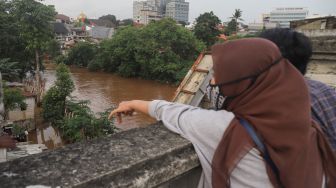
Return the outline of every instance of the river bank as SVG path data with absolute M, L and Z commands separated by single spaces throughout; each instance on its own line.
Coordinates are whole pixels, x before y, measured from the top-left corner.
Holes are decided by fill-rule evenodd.
M 71 76 L 75 86 L 75 90 L 71 95 L 80 100 L 88 100 L 91 102 L 89 106 L 95 114 L 96 113 L 104 111 L 107 109 L 117 105 L 121 102 L 134 99 L 151 100 L 156 99 L 171 100 L 176 89 L 176 86 L 159 83 L 155 81 L 145 80 L 130 78 L 125 78 L 112 74 L 101 72 L 90 72 L 85 68 L 71 67 Z M 44 122 L 41 117 L 36 117 L 36 131 L 30 133 L 29 140 L 35 143 L 43 143 L 50 149 L 59 147 L 64 144 L 57 129 L 56 129 Z M 125 118 L 122 124 L 116 124 L 116 126 L 122 130 L 126 130 L 138 127 L 144 127 L 155 122 L 155 120 L 142 114 L 135 114 L 134 116 Z M 56 78 L 55 71 L 56 66 L 52 64 L 47 64 L 44 74 L 44 79 L 46 79 L 46 90 L 48 90 L 53 84 Z M 36 109 L 37 116 L 42 109 Z

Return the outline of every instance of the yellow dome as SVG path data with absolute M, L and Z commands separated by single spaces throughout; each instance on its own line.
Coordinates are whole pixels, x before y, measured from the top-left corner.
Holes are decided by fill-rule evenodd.
M 81 12 L 77 19 L 79 20 L 86 19 L 88 17 L 82 12 Z

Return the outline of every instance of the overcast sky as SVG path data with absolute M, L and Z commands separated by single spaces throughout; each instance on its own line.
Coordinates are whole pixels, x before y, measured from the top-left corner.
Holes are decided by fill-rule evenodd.
M 228 21 L 228 17 L 232 15 L 235 9 L 241 9 L 243 13 L 242 16 L 246 23 L 257 21 L 259 21 L 261 13 L 268 13 L 276 7 L 307 7 L 310 15 L 314 14 L 329 15 L 336 15 L 336 0 L 185 0 L 190 3 L 189 22 L 192 22 L 201 14 L 208 11 L 212 11 L 223 21 Z M 77 17 L 82 10 L 89 18 L 99 18 L 101 15 L 112 14 L 116 15 L 118 19 L 132 18 L 133 10 L 132 8 L 133 4 L 133 0 L 45 0 L 45 4 L 53 4 L 58 12 L 69 16 L 73 18 Z

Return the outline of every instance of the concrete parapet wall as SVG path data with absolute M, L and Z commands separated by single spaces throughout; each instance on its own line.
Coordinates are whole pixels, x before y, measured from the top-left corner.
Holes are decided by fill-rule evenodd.
M 335 52 L 336 54 L 336 37 L 317 37 L 319 38 L 314 37 L 316 38 L 311 38 L 312 46 L 313 47 L 313 51 L 320 52 Z
M 308 30 L 296 29 L 296 31 L 303 33 L 307 36 L 310 37 L 336 37 L 336 29 L 332 29 L 318 30 Z
M 13 187 L 23 187 L 37 185 L 41 185 L 53 187 L 158 187 L 196 187 L 199 179 L 200 173 L 199 161 L 191 143 L 177 135 L 169 131 L 160 124 L 156 124 L 147 128 L 135 129 L 119 133 L 109 137 L 68 145 L 62 148 L 0 164 L 0 178 L 1 186 L 8 188 Z
M 311 39 L 312 44 L 313 46 L 313 51 L 329 51 L 336 52 L 336 29 L 318 30 L 303 30 L 297 29 L 295 30 L 304 34 Z

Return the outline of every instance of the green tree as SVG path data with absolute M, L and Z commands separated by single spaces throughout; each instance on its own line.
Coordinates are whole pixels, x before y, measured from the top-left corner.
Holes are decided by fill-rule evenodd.
M 124 19 L 118 22 L 120 23 L 117 25 L 124 26 L 133 26 L 133 19 Z
M 40 70 L 40 58 L 41 52 L 46 46 L 48 42 L 54 38 L 53 31 L 51 23 L 54 19 L 56 14 L 54 7 L 49 5 L 48 6 L 34 0 L 13 0 L 11 10 L 18 22 L 19 35 L 22 40 L 26 42 L 26 50 L 27 50 L 35 54 L 36 73 L 37 72 L 36 76 L 37 84 L 40 85 L 41 80 L 39 72 Z M 37 98 L 40 99 L 39 92 Z
M 4 0 L 0 0 L 0 21 L 1 25 L 0 30 L 0 39 L 1 43 L 0 48 L 0 59 L 10 59 L 11 62 L 18 62 L 19 66 L 22 70 L 20 77 L 22 77 L 23 72 L 31 69 L 31 63 L 32 63 L 31 59 L 33 59 L 33 54 L 26 50 L 26 42 L 20 36 L 18 20 L 16 18 L 13 13 L 13 1 Z
M 190 67 L 198 55 L 205 47 L 203 43 L 196 39 L 192 32 L 181 26 L 177 25 L 175 21 L 171 19 L 164 19 L 156 22 L 153 22 L 142 28 L 126 27 L 118 30 L 114 37 L 110 40 L 102 42 L 99 48 L 99 54 L 96 58 L 103 70 L 107 71 L 116 72 L 122 76 L 131 77 L 141 77 L 147 79 L 151 79 L 173 83 L 177 83 Z
M 120 73 L 125 76 L 137 76 L 137 72 L 139 69 L 139 64 L 138 66 L 135 58 L 137 51 L 141 44 L 141 37 L 139 33 L 140 29 L 128 26 L 128 27 L 118 29 L 117 32 L 112 39 L 104 41 L 100 44 L 99 52 L 96 58 L 103 70 L 109 72 L 115 72 L 119 70 Z M 124 69 L 119 69 L 119 67 L 122 63 L 124 67 L 127 64 L 134 67 L 127 71 Z
M 56 72 L 56 76 L 57 78 L 54 85 L 47 92 L 43 99 L 42 104 L 42 110 L 43 108 L 42 114 L 43 118 L 51 123 L 56 126 L 60 126 L 63 122 L 66 106 L 66 99 L 71 93 L 74 89 L 74 84 L 71 78 L 69 69 L 63 64 L 59 64 L 57 67 Z
M 21 77 L 22 79 L 22 70 L 19 62 L 11 62 L 9 58 L 4 58 L 6 59 L 0 59 L 0 71 L 2 75 L 2 78 L 7 81 L 18 81 Z
M 108 120 L 108 116 L 110 111 L 110 109 L 98 114 L 98 117 L 95 117 L 94 113 L 90 109 L 88 106 L 90 101 L 77 101 L 73 99 L 67 101 L 66 105 L 68 113 L 72 115 L 64 118 L 64 124 L 60 127 L 63 133 L 63 137 L 70 142 L 74 142 L 82 140 L 90 139 L 103 136 L 114 133 L 116 129 L 112 121 Z
M 95 57 L 96 53 L 97 50 L 95 45 L 87 42 L 79 42 L 72 48 L 70 50 L 66 59 L 66 62 L 69 64 L 77 65 L 78 66 L 87 67 L 90 61 Z
M 95 60 L 91 60 L 89 64 L 88 65 L 88 70 L 90 71 L 94 71 L 92 72 L 97 71 L 101 69 L 101 67 L 99 62 Z
M 27 104 L 25 102 L 25 97 L 24 97 L 19 89 L 7 88 L 5 86 L 4 91 L 4 97 L 3 99 L 5 111 L 5 118 L 8 118 L 8 112 L 17 108 L 21 108 L 19 109 L 24 110 L 27 108 Z
M 65 55 L 60 55 L 56 57 L 55 57 L 53 61 L 54 63 L 59 64 L 69 64 L 66 62 L 67 58 Z
M 241 19 L 242 15 L 242 11 L 239 9 L 235 9 L 235 12 L 234 13 L 230 18 L 233 25 L 235 22 L 235 32 L 238 32 L 238 25 L 239 21 L 243 21 L 242 17 Z
M 60 44 L 56 39 L 52 39 L 54 40 L 50 40 L 46 45 L 45 52 L 46 53 L 53 59 L 54 59 L 59 56 L 61 55 L 61 51 Z
M 43 108 L 42 115 L 43 119 L 49 122 L 53 125 L 57 127 L 61 126 L 63 122 L 64 112 L 65 108 L 64 99 L 62 98 L 60 93 L 57 87 L 53 86 L 48 90 L 43 98 L 42 105 L 42 110 Z
M 111 22 L 116 25 L 118 24 L 117 21 L 116 16 L 115 15 L 107 14 L 109 15 L 105 15 L 98 18 L 100 20 L 107 20 Z
M 236 20 L 232 19 L 230 20 L 232 21 L 230 21 L 225 29 L 225 34 L 227 35 L 231 35 L 237 32 L 237 24 Z
M 64 100 L 65 102 L 65 98 L 71 94 L 74 89 L 74 84 L 71 78 L 70 71 L 68 67 L 64 64 L 59 64 L 57 67 L 56 72 L 56 76 L 57 78 L 55 82 L 55 86 L 59 89 L 61 96 Z
M 175 21 L 171 19 L 164 19 L 160 21 L 151 23 L 147 26 L 143 28 L 140 34 L 143 41 L 137 51 L 136 61 L 139 62 L 141 68 L 139 74 L 142 77 L 148 79 L 156 79 L 161 81 L 175 83 L 181 80 L 181 74 L 179 73 L 185 74 L 199 54 L 204 48 L 204 44 L 195 38 L 192 32 L 181 26 L 177 25 Z
M 196 37 L 204 42 L 205 42 L 208 47 L 212 45 L 216 42 L 217 38 L 217 37 L 220 33 L 220 31 L 217 26 L 221 23 L 220 19 L 211 11 L 212 12 L 207 12 L 203 14 L 202 14 L 197 18 L 196 19 L 196 23 L 194 28 L 194 32 Z

